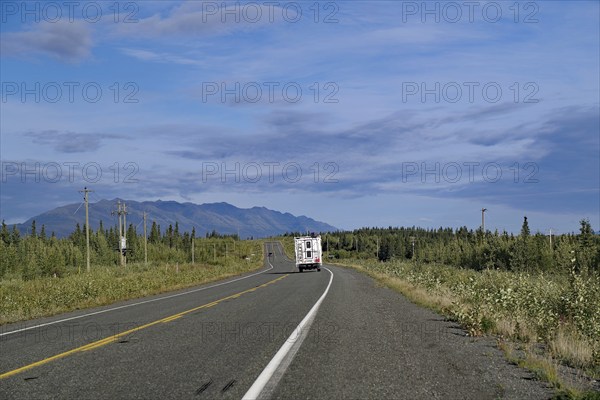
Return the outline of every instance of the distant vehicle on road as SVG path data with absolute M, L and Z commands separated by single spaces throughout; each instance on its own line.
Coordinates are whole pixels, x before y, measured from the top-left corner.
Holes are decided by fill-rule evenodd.
M 321 270 L 322 262 L 322 255 L 321 236 L 312 236 L 294 237 L 295 246 L 296 266 L 301 273 L 305 270 L 314 269 Z

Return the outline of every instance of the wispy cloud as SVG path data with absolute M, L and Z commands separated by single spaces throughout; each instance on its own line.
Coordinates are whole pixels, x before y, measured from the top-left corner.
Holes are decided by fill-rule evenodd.
M 122 53 L 126 55 L 142 61 L 148 62 L 169 63 L 194 66 L 205 66 L 207 65 L 205 61 L 170 53 L 166 52 L 156 52 L 144 49 L 126 48 L 121 49 Z
M 55 23 L 48 23 L 44 22 L 34 25 L 27 30 L 15 32 L 3 32 L 1 39 L 1 47 L 3 56 L 15 56 L 27 58 L 42 54 L 48 55 L 61 61 L 72 63 L 84 60 L 90 56 L 93 43 L 89 24 L 78 22 L 59 21 Z
M 43 145 L 49 146 L 59 153 L 80 153 L 93 152 L 99 149 L 102 145 L 102 141 L 106 139 L 123 139 L 119 136 L 110 134 L 97 134 L 70 132 L 61 132 L 54 130 L 48 130 L 35 132 L 31 131 L 25 133 L 26 136 L 31 138 L 33 143 Z
M 245 4 L 241 3 L 193 2 L 185 2 L 182 4 L 145 18 L 141 18 L 136 24 L 124 24 L 119 26 L 115 33 L 132 38 L 147 38 L 209 36 L 230 34 L 234 32 L 252 30 L 284 21 L 281 5 L 255 3 Z M 286 18 L 295 19 L 295 10 L 286 10 Z
M 414 213 L 395 220 L 412 224 L 450 214 L 446 221 L 469 220 L 470 211 L 489 204 L 491 209 L 538 210 L 551 220 L 560 213 L 597 219 L 599 167 L 598 120 L 598 2 L 539 2 L 534 24 L 523 21 L 535 10 L 499 2 L 503 14 L 498 22 L 487 21 L 479 5 L 471 23 L 468 8 L 460 3 L 463 18 L 457 23 L 447 21 L 449 14 L 423 16 L 425 3 L 413 2 L 420 12 L 404 19 L 401 2 L 352 1 L 331 3 L 296 2 L 304 11 L 299 21 L 292 23 L 294 7 L 283 10 L 284 5 L 227 1 L 217 2 L 152 1 L 138 3 L 115 19 L 107 2 L 102 20 L 92 24 L 77 16 L 73 22 L 22 24 L 18 15 L 2 28 L 2 80 L 16 83 L 14 90 L 38 90 L 42 93 L 16 93 L 1 107 L 2 157 L 21 165 L 22 160 L 93 161 L 106 168 L 131 162 L 138 166 L 141 185 L 126 187 L 135 197 L 223 201 L 234 199 L 309 214 L 311 206 L 325 214 L 337 213 L 336 225 L 352 227 L 359 212 L 364 221 L 389 221 L 399 201 Z M 24 215 L 37 204 L 17 205 L 34 190 L 17 183 L 2 190 L 2 212 Z M 203 180 L 203 163 L 235 171 L 236 165 L 263 165 L 263 179 L 257 182 L 218 174 Z M 298 183 L 282 180 L 281 166 L 295 162 L 303 167 L 304 178 Z M 44 82 L 56 82 L 64 89 L 60 102 L 46 102 Z M 102 87 L 102 102 L 85 102 L 85 82 L 95 82 Z M 300 85 L 303 92 L 299 102 L 288 102 L 281 90 L 288 82 Z M 486 163 L 502 168 L 502 179 L 493 182 L 480 171 Z M 456 103 L 438 90 L 449 83 L 463 90 Z M 485 96 L 486 82 L 500 87 L 503 96 L 496 103 Z M 323 184 L 326 163 L 337 165 L 336 184 Z M 280 163 L 275 182 L 268 181 L 265 163 Z M 98 191 L 118 195 L 112 181 L 94 183 Z M 130 81 L 135 83 L 137 104 L 124 102 Z M 249 100 L 255 92 L 242 93 L 247 84 L 263 88 L 259 101 Z M 328 82 L 335 84 L 335 103 L 325 102 Z M 76 81 L 72 103 L 62 82 Z M 462 166 L 462 177 L 454 182 L 449 166 Z M 218 85 L 218 92 L 207 98 L 206 84 Z M 407 99 L 404 84 L 421 89 Z M 276 82 L 273 101 L 265 82 Z M 57 193 L 67 186 L 55 185 L 43 188 Z M 466 163 L 479 163 L 472 178 Z M 262 15 L 256 23 L 247 20 L 257 11 Z M 320 197 L 331 200 L 331 207 L 323 207 Z M 72 193 L 88 182 L 78 181 Z M 314 184 L 317 163 L 320 183 Z M 434 218 L 428 212 L 432 207 L 439 211 Z M 472 94 L 464 83 L 475 83 Z M 336 22 L 324 23 L 331 13 Z M 530 95 L 539 102 L 525 102 Z

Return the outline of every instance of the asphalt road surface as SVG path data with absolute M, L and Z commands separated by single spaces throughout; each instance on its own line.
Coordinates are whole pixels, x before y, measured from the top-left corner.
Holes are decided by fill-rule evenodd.
M 320 271 L 297 272 L 294 263 L 285 257 L 278 243 L 267 243 L 265 251 L 272 254 L 261 271 L 220 282 L 180 291 L 57 316 L 0 327 L 0 398 L 116 399 L 123 398 L 156 399 L 171 398 L 206 399 L 272 398 L 283 399 L 498 399 L 547 399 L 553 392 L 543 383 L 533 380 L 531 374 L 506 362 L 492 339 L 471 339 L 455 324 L 432 312 L 414 305 L 394 291 L 380 287 L 371 278 L 349 269 L 327 266 Z

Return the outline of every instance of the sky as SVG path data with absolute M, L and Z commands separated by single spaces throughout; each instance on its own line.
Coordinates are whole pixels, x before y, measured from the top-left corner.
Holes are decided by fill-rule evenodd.
M 0 6 L 0 152 L 2 172 L 0 218 L 14 224 L 58 206 L 82 202 L 82 188 L 92 189 L 91 202 L 118 197 L 140 201 L 161 199 L 195 203 L 226 202 L 242 208 L 261 206 L 323 221 L 344 230 L 367 226 L 480 227 L 482 208 L 486 208 L 485 229 L 518 232 L 526 215 L 532 231 L 564 233 L 578 231 L 580 219 L 588 219 L 596 231 L 600 230 L 600 4 L 596 1 L 427 1 L 303 1 L 225 2 L 221 1 L 27 2 L 1 1 Z

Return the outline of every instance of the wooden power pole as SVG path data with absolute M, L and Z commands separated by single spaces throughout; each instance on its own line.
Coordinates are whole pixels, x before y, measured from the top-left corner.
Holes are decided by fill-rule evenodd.
M 120 260 L 121 266 L 125 266 L 126 261 L 123 252 L 125 248 L 127 242 L 122 239 L 126 237 L 123 232 L 127 229 L 124 227 L 125 223 L 125 219 L 126 209 L 125 204 L 120 202 L 118 199 L 117 204 L 117 212 L 113 211 L 111 214 L 118 216 L 118 228 L 119 232 L 118 245 L 118 249 L 120 256 Z M 122 220 L 122 215 L 123 217 L 123 223 Z
M 124 245 L 124 250 L 126 251 L 127 242 L 126 235 L 127 231 L 126 218 L 126 213 L 127 215 L 126 209 L 126 205 L 127 204 L 123 203 L 123 211 L 122 209 L 123 215 L 123 237 L 125 238 Z M 126 254 L 123 254 L 123 264 L 125 267 L 127 260 Z
M 93 192 L 85 187 L 83 188 L 85 189 L 79 192 L 84 193 L 85 208 L 86 226 L 86 263 L 87 271 L 89 274 L 90 270 L 90 259 L 89 236 L 89 209 L 88 205 L 89 201 L 88 192 Z
M 481 210 L 482 214 L 482 224 L 481 222 L 482 233 L 485 234 L 485 221 L 484 214 L 487 210 L 486 208 L 482 208 Z
M 145 265 L 147 265 L 147 214 L 144 210 L 143 214 L 144 234 L 144 252 L 145 256 L 144 261 L 145 259 Z

